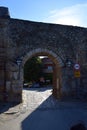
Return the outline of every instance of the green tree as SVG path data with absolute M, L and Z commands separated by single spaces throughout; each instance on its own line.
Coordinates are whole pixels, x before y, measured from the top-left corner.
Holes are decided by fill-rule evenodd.
M 30 59 L 25 63 L 24 68 L 24 81 L 27 82 L 34 81 L 38 81 L 39 78 L 42 70 L 42 63 L 40 58 L 38 57 L 34 57 Z

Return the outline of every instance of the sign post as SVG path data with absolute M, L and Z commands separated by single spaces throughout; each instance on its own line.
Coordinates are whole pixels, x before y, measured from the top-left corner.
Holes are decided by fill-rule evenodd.
M 74 66 L 74 75 L 76 78 L 80 78 L 81 75 L 80 70 L 80 66 L 77 62 Z
M 81 75 L 80 70 L 80 65 L 77 63 L 75 63 L 74 68 L 74 74 L 76 87 L 76 96 L 79 97 L 79 92 L 80 80 Z

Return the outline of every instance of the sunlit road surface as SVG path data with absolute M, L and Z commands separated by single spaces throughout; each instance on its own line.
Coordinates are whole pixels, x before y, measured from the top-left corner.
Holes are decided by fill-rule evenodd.
M 29 88 L 24 90 L 23 93 L 23 108 L 27 109 L 31 110 L 29 109 L 33 110 L 37 108 L 40 109 L 41 108 L 45 108 L 52 107 L 54 104 L 54 100 L 52 96 L 52 87 L 46 87 L 48 88 L 45 87 L 43 88 Z M 44 103 L 42 107 L 41 104 L 43 103 Z
M 23 106 L 21 110 L 20 109 L 20 114 L 19 116 L 8 121 L 4 121 L 0 123 L 0 130 L 50 130 L 70 130 L 70 127 L 78 123 L 84 123 L 84 124 L 87 128 L 87 103 L 85 102 L 71 101 L 67 101 L 55 100 L 52 96 L 52 89 L 48 87 L 49 88 L 34 88 L 24 89 L 23 92 Z

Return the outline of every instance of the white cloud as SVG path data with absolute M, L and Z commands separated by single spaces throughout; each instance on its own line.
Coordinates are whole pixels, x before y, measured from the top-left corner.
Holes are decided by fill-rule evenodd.
M 65 8 L 64 8 L 60 10 L 54 10 L 50 11 L 49 15 L 44 21 L 44 22 L 55 23 L 69 25 L 80 26 L 87 27 L 87 17 L 86 19 L 87 13 L 86 15 L 87 11 L 87 3 L 85 4 L 80 4 Z

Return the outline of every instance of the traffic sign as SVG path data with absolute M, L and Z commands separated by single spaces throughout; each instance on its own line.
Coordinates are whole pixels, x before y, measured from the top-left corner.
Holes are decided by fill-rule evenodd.
M 74 74 L 75 77 L 77 78 L 81 77 L 81 75 L 80 71 L 75 71 Z
M 79 70 L 80 68 L 80 66 L 77 62 L 74 66 L 75 71 L 76 70 Z

